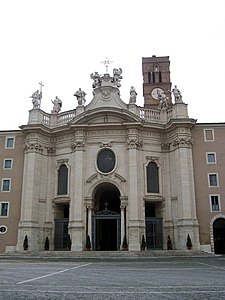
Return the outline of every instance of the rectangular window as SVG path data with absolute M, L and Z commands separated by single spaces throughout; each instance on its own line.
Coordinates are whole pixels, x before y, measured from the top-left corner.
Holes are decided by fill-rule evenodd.
M 218 174 L 208 174 L 208 177 L 209 187 L 218 187 Z
M 6 137 L 5 149 L 6 148 L 12 148 L 10 149 L 14 148 L 14 144 L 15 138 L 13 137 Z
M 2 179 L 2 191 L 10 191 L 11 181 L 11 179 Z
M 216 153 L 206 153 L 206 158 L 207 164 L 216 164 Z
M 9 203 L 7 202 L 0 202 L 0 216 L 3 217 L 8 217 L 8 215 Z
M 220 199 L 219 195 L 211 195 L 209 196 L 210 198 L 210 205 L 211 211 L 220 211 Z
M 11 159 L 4 159 L 3 168 L 6 169 L 12 169 L 12 164 L 13 160 Z
M 210 142 L 214 141 L 214 129 L 204 129 L 204 138 L 205 142 Z

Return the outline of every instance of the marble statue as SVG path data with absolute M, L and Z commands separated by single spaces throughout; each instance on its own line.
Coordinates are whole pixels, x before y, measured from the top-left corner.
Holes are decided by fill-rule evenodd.
M 85 98 L 86 94 L 85 92 L 80 89 L 82 88 L 79 88 L 79 90 L 75 92 L 74 96 L 76 96 L 78 103 L 79 106 L 85 105 L 83 104 L 86 102 Z
M 33 93 L 30 97 L 31 99 L 32 97 L 33 108 L 39 108 L 40 106 L 40 101 L 42 97 L 42 92 L 38 92 L 40 91 L 38 89 L 37 91 Z
M 159 108 L 164 109 L 168 107 L 167 99 L 168 101 L 168 99 L 165 94 L 164 91 L 163 91 L 159 89 L 158 88 L 157 92 L 159 103 Z
M 122 69 L 120 68 L 118 69 L 114 68 L 113 71 L 113 78 L 112 82 L 118 86 L 116 87 L 120 87 L 121 86 L 120 81 L 123 77 L 121 76 L 122 72 Z
M 51 100 L 53 104 L 53 108 L 51 112 L 53 114 L 58 114 L 60 112 L 62 105 L 62 101 L 56 96 L 54 101 Z
M 100 76 L 98 72 L 95 72 L 90 75 L 91 79 L 93 79 L 94 83 L 93 81 L 92 87 L 95 88 L 101 86 L 101 81 Z
M 175 103 L 181 103 L 182 101 L 182 96 L 180 91 L 177 87 L 176 84 L 172 90 L 173 96 L 174 94 Z
M 137 92 L 136 91 L 134 87 L 132 86 L 131 85 L 130 92 L 130 98 L 129 103 L 132 104 L 136 103 Z

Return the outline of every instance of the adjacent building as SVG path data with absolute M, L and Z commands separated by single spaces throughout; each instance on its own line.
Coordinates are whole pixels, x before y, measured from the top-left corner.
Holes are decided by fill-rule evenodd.
M 113 75 L 107 74 L 101 75 L 96 72 L 90 75 L 93 81 L 93 98 L 89 104 L 85 106 L 85 92 L 80 89 L 75 93 L 78 103 L 75 109 L 61 113 L 62 101 L 56 97 L 50 115 L 40 109 L 41 92 L 37 91 L 32 96 L 33 107 L 30 111 L 28 124 L 21 126 L 19 131 L 1 132 L 0 152 L 2 165 L 0 202 L 1 206 L 0 225 L 0 252 L 7 251 L 23 250 L 24 238 L 28 237 L 28 249 L 32 251 L 43 251 L 48 240 L 50 250 L 61 250 L 84 251 L 90 239 L 92 250 L 116 251 L 125 248 L 129 250 L 140 250 L 143 239 L 147 242 L 147 249 L 167 249 L 169 244 L 174 249 L 187 249 L 187 240 L 189 235 L 193 250 L 215 251 L 217 253 L 225 253 L 225 208 L 223 183 L 225 179 L 223 150 L 225 131 L 225 124 L 199 124 L 188 115 L 187 105 L 177 87 L 171 89 L 169 57 L 151 57 L 142 58 L 144 106 L 140 107 L 136 105 L 137 92 L 132 86 L 126 102 L 120 99 L 120 89 L 122 77 L 122 69 L 113 69 Z

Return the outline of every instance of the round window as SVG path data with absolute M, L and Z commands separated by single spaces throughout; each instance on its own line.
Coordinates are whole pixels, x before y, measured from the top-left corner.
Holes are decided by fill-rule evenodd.
M 0 227 L 0 234 L 5 234 L 7 231 L 7 227 L 3 225 L 1 226 Z
M 111 172 L 114 168 L 115 166 L 115 156 L 114 152 L 110 149 L 103 149 L 98 153 L 97 162 L 97 167 L 99 171 L 103 173 L 107 173 Z

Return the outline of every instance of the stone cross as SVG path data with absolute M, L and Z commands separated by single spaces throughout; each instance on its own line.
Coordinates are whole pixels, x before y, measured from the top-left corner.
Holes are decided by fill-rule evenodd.
M 104 204 L 106 212 L 108 209 L 108 205 L 110 204 L 106 201 Z
M 107 56 L 104 61 L 100 62 L 103 63 L 105 65 L 106 69 L 106 74 L 108 74 L 108 69 L 109 65 L 114 61 L 110 61 Z
M 39 107 L 41 107 L 42 91 L 42 87 L 45 85 L 42 84 L 42 80 L 39 84 L 40 86 L 40 100 Z

